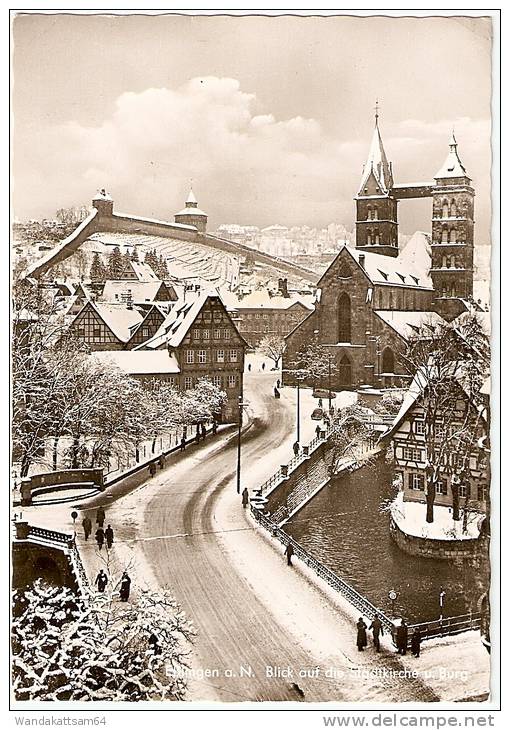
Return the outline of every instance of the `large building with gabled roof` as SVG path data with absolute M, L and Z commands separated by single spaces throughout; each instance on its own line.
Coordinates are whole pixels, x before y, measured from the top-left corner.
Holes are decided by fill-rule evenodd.
M 324 345 L 332 366 L 332 388 L 353 389 L 363 385 L 386 387 L 406 384 L 410 379 L 401 356 L 410 337 L 415 335 L 423 324 L 452 320 L 472 307 L 474 234 L 473 219 L 474 189 L 459 156 L 457 141 L 452 134 L 446 160 L 434 177 L 434 182 L 395 184 L 392 165 L 385 152 L 376 111 L 374 132 L 356 196 L 356 247 L 344 246 L 318 282 L 318 296 L 315 308 L 286 338 L 287 347 L 284 356 L 284 382 L 293 383 L 295 379 L 292 372 L 308 342 Z M 401 252 L 398 243 L 398 203 L 412 198 L 432 198 L 432 222 L 430 234 L 417 232 Z

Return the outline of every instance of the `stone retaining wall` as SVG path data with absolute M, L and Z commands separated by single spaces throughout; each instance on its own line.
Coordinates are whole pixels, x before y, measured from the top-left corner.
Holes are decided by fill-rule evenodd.
M 390 522 L 390 535 L 394 541 L 402 551 L 410 555 L 432 559 L 447 560 L 453 560 L 458 559 L 463 560 L 467 559 L 471 560 L 486 548 L 485 541 L 481 538 L 474 538 L 460 541 L 450 540 L 439 540 L 409 535 L 401 530 L 391 515 Z

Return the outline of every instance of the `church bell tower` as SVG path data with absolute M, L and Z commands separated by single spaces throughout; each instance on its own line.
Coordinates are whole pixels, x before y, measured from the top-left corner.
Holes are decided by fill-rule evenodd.
M 392 165 L 387 159 L 380 133 L 378 122 L 378 107 L 376 104 L 375 127 L 367 160 L 364 166 L 360 186 L 356 198 L 356 248 L 360 250 L 372 251 L 376 253 L 394 257 L 398 255 L 398 241 L 397 200 L 392 193 L 393 181 Z

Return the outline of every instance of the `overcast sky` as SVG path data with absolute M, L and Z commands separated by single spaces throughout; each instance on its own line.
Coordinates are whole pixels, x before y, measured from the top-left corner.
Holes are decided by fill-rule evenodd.
M 128 16 L 122 17 L 61 15 L 18 15 L 13 24 L 14 87 L 13 194 L 14 214 L 20 218 L 53 216 L 57 208 L 89 203 L 97 189 L 104 186 L 112 193 L 117 211 L 168 219 L 183 206 L 191 180 L 200 206 L 209 213 L 211 229 L 223 222 L 323 226 L 335 220 L 353 228 L 355 195 L 373 131 L 375 99 L 379 98 L 381 131 L 396 182 L 430 181 L 446 157 L 451 130 L 454 126 L 461 158 L 476 189 L 476 230 L 478 243 L 488 243 L 490 212 L 490 119 L 491 27 L 489 19 L 449 18 L 304 18 Z M 430 229 L 430 201 L 400 203 L 401 230 Z

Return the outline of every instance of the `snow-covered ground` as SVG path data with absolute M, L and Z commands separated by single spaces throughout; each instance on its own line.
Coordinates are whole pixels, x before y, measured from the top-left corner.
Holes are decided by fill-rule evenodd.
M 485 516 L 477 512 L 469 512 L 467 519 L 466 532 L 463 528 L 463 519 L 457 521 L 453 520 L 451 508 L 439 505 L 434 505 L 434 523 L 426 523 L 426 504 L 421 502 L 404 501 L 403 492 L 399 492 L 391 507 L 391 513 L 395 522 L 401 531 L 412 536 L 440 540 L 453 540 L 458 541 L 472 539 L 479 537 L 481 524 Z

